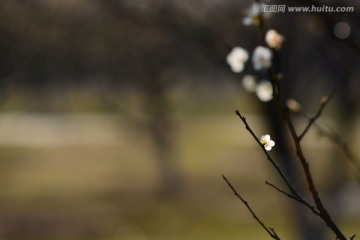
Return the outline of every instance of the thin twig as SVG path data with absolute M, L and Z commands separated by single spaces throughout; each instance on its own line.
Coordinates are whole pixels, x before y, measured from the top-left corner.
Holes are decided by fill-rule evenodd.
M 259 218 L 255 213 L 248 203 L 236 190 L 232 185 L 228 179 L 223 175 L 222 176 L 223 178 L 235 195 L 239 198 L 249 211 L 252 215 L 253 217 L 262 227 L 272 238 L 277 240 L 281 240 L 281 239 L 277 234 L 274 229 L 266 226 Z
M 270 186 L 278 191 L 282 193 L 288 197 L 297 201 L 299 200 L 295 197 L 297 196 L 295 196 L 290 193 L 289 193 L 282 189 L 267 181 L 265 181 L 265 184 Z
M 294 126 L 292 121 L 290 117 L 288 109 L 282 112 L 282 117 L 284 121 L 287 126 L 296 149 L 296 154 L 299 160 L 303 170 L 308 186 L 309 191 L 311 194 L 316 206 L 320 213 L 319 215 L 330 229 L 331 229 L 340 240 L 348 240 L 333 220 L 332 218 L 323 204 L 321 199 L 319 195 L 311 173 L 309 164 L 304 154 Z
M 319 124 L 315 122 L 313 124 L 314 127 L 317 131 L 320 136 L 323 136 L 327 138 L 340 148 L 346 159 L 348 159 L 355 169 L 356 169 L 357 173 L 356 175 L 358 179 L 358 180 L 360 184 L 360 161 L 358 157 L 350 150 L 349 146 L 345 140 L 334 130 L 330 127 L 327 128 L 330 130 L 327 130 Z M 299 111 L 299 115 L 309 120 L 311 118 L 305 114 Z
M 332 97 L 334 96 L 335 92 L 335 86 L 334 86 L 329 94 L 321 99 L 320 103 L 321 103 L 319 108 L 317 112 L 314 116 L 310 118 L 307 125 L 303 131 L 297 138 L 298 141 L 301 141 L 302 139 L 306 134 L 309 130 L 310 128 L 321 115 L 324 109 L 329 102 Z
M 257 137 L 247 122 L 246 118 L 243 116 L 241 114 L 237 109 L 236 111 L 235 110 L 236 114 L 241 119 L 244 124 L 247 131 L 249 131 L 252 136 L 261 148 L 266 156 L 268 161 L 271 163 L 284 181 L 289 189 L 290 190 L 291 190 L 293 194 L 297 193 L 297 191 L 292 185 L 288 179 L 285 175 L 285 174 L 281 169 L 279 165 L 274 161 L 268 152 L 264 147 L 264 146 Z
M 316 207 L 312 205 L 307 201 L 303 198 L 299 198 L 299 197 L 290 193 L 289 193 L 282 189 L 267 181 L 265 183 L 278 191 L 282 193 L 288 197 L 295 200 L 304 205 L 308 207 L 315 215 L 319 215 L 320 214 Z
M 288 179 L 285 174 L 281 169 L 279 165 L 274 161 L 270 154 L 266 150 L 263 145 L 259 140 L 256 135 L 253 131 L 250 126 L 247 122 L 246 118 L 243 116 L 241 114 L 237 109 L 236 113 L 243 122 L 245 126 L 246 130 L 248 130 L 252 136 L 258 144 L 262 149 L 267 158 L 267 160 L 271 163 L 285 183 L 291 193 L 292 198 L 296 199 L 296 201 L 300 202 L 306 206 L 317 215 L 319 215 L 319 214 L 318 210 L 309 203 L 304 197 L 300 195 L 298 191 L 291 183 Z
M 333 220 L 327 210 L 323 204 L 321 199 L 319 195 L 311 173 L 309 164 L 304 154 L 300 143 L 302 139 L 316 120 L 322 113 L 327 104 L 334 93 L 335 89 L 332 89 L 329 95 L 321 100 L 321 104 L 318 111 L 314 117 L 310 119 L 308 124 L 302 133 L 298 136 L 293 123 L 290 116 L 289 108 L 283 106 L 281 102 L 279 92 L 275 90 L 279 88 L 279 83 L 274 75 L 269 70 L 269 75 L 270 81 L 273 86 L 273 101 L 279 115 L 287 127 L 288 130 L 295 146 L 295 151 L 303 170 L 305 176 L 309 191 L 314 201 L 316 207 L 319 212 L 319 216 L 326 224 L 335 234 L 338 239 L 343 240 L 347 240 L 345 236 L 338 227 Z M 273 69 L 273 66 L 270 67 Z

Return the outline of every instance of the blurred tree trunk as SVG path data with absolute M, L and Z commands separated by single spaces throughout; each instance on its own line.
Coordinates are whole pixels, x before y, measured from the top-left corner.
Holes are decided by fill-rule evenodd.
M 175 129 L 175 125 L 171 116 L 172 115 L 171 104 L 167 95 L 168 94 L 169 82 L 163 78 L 164 65 L 153 59 L 147 59 L 149 60 L 144 62 L 145 71 L 147 74 L 140 83 L 141 91 L 143 95 L 143 102 L 144 109 L 147 119 L 146 125 L 154 145 L 155 156 L 159 167 L 160 185 L 159 194 L 162 196 L 172 196 L 180 190 L 181 182 L 181 178 L 179 170 L 176 163 L 176 159 L 174 151 Z M 150 54 L 147 56 L 155 56 Z

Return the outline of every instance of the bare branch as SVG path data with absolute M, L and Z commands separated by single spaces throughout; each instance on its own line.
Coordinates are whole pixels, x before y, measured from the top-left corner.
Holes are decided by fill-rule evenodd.
M 302 139 L 306 134 L 310 128 L 321 115 L 324 109 L 334 95 L 335 93 L 335 88 L 334 86 L 330 93 L 326 96 L 323 97 L 320 101 L 320 106 L 317 112 L 314 116 L 315 117 L 310 118 L 308 123 L 304 130 L 303 131 L 297 138 L 298 141 L 301 141 Z
M 348 240 L 333 220 L 323 204 L 318 192 L 311 173 L 309 163 L 305 156 L 301 145 L 301 141 L 308 132 L 311 127 L 322 114 L 324 109 L 335 92 L 335 88 L 326 96 L 321 99 L 319 108 L 314 117 L 310 118 L 304 130 L 298 136 L 290 115 L 288 107 L 284 107 L 281 101 L 279 84 L 274 67 L 272 65 L 267 71 L 269 79 L 273 88 L 273 102 L 277 111 L 283 122 L 286 125 L 294 145 L 296 154 L 301 165 L 308 187 L 310 193 L 314 202 L 315 206 L 313 206 L 304 200 L 303 204 L 313 210 L 314 213 L 322 219 L 329 229 L 331 229 L 339 240 Z M 289 197 L 299 201 L 297 191 L 292 186 L 282 171 L 267 152 L 257 137 L 251 129 L 246 120 L 237 109 L 236 113 L 243 122 L 246 128 L 261 147 L 267 158 L 275 168 L 280 176 L 285 182 L 291 193 L 288 193 L 273 185 L 271 186 Z M 265 29 L 262 16 L 260 13 L 260 21 L 259 28 L 263 43 L 265 40 Z M 264 227 L 271 236 L 271 229 Z M 235 193 L 237 194 L 229 183 L 228 183 Z M 353 235 L 350 239 L 354 239 Z
M 292 185 L 279 166 L 272 158 L 268 152 L 264 147 L 263 145 L 257 137 L 247 122 L 246 118 L 243 116 L 241 114 L 237 109 L 236 111 L 236 113 L 242 121 L 244 123 L 246 130 L 248 130 L 252 136 L 261 148 L 266 156 L 268 161 L 271 163 L 284 181 L 289 189 L 293 194 L 297 193 L 297 191 Z
M 299 196 L 295 195 L 292 194 L 287 192 L 271 183 L 267 181 L 265 183 L 278 191 L 282 193 L 288 197 L 295 200 L 300 203 L 308 207 L 315 215 L 319 215 L 320 214 L 316 207 L 312 205 L 307 201 L 303 198 Z
M 320 136 L 323 136 L 327 138 L 340 148 L 342 152 L 345 156 L 350 162 L 353 166 L 357 172 L 357 177 L 360 184 L 360 161 L 358 157 L 352 152 L 349 146 L 345 140 L 334 130 L 330 127 L 326 127 L 330 130 L 327 130 L 319 124 L 315 122 L 314 122 L 313 126 L 314 126 Z M 301 112 L 300 111 L 299 115 L 309 120 L 310 120 L 310 117 L 305 114 Z
M 233 192 L 242 202 L 247 208 L 252 215 L 253 217 L 262 227 L 272 238 L 277 240 L 281 240 L 281 239 L 277 234 L 274 229 L 266 226 L 259 218 L 252 209 L 248 203 L 236 190 L 229 181 L 223 174 L 222 176 L 223 178 Z
M 309 164 L 304 154 L 301 146 L 300 141 L 297 136 L 293 123 L 290 118 L 289 111 L 282 111 L 282 117 L 284 121 L 287 126 L 296 149 L 296 154 L 299 160 L 303 170 L 308 186 L 309 192 L 310 192 L 315 203 L 316 207 L 319 211 L 319 216 L 326 224 L 335 234 L 340 240 L 347 240 L 345 236 L 339 228 L 335 223 L 332 218 L 323 204 L 321 199 L 319 195 L 311 173 Z M 321 115 L 321 110 L 320 113 Z
M 279 166 L 272 158 L 270 154 L 265 149 L 263 145 L 259 140 L 247 122 L 246 118 L 240 114 L 241 113 L 237 110 L 236 109 L 236 113 L 244 123 L 245 127 L 250 133 L 256 141 L 261 147 L 264 153 L 267 157 L 267 159 L 273 166 L 277 171 L 280 176 L 286 184 L 288 188 L 291 193 L 285 193 L 285 191 L 281 190 L 280 191 L 289 197 L 290 197 L 309 208 L 315 215 L 319 215 L 319 211 L 313 206 L 303 197 L 299 194 L 298 190 L 292 185 L 283 172 Z M 280 189 L 278 188 L 273 185 L 271 186 L 274 187 L 278 190 Z M 272 185 L 267 182 L 267 184 Z

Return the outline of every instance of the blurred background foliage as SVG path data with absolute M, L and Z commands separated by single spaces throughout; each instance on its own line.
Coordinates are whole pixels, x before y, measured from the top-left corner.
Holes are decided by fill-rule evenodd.
M 252 2 L 229 0 L 11 0 L 0 1 L 0 186 L 0 239 L 261 239 L 268 238 L 234 197 L 221 179 L 221 174 L 225 173 L 250 202 L 265 222 L 269 222 L 286 239 L 299 239 L 289 201 L 262 184 L 266 180 L 278 180 L 235 115 L 234 109 L 241 109 L 259 134 L 268 132 L 267 120 L 262 106 L 255 97 L 242 90 L 240 77 L 230 71 L 224 60 L 232 47 L 238 45 L 250 50 L 261 43 L 257 28 L 241 26 L 242 18 Z M 318 99 L 328 91 L 335 82 L 343 89 L 325 114 L 324 122 L 336 128 L 339 118 L 343 137 L 352 137 L 351 145 L 359 156 L 358 145 L 357 105 L 359 94 L 359 34 L 358 7 L 353 14 L 274 14 L 267 22 L 269 27 L 275 28 L 286 37 L 280 64 L 286 77 L 285 94 L 299 100 L 310 113 L 317 109 Z M 341 211 L 337 216 L 346 232 L 359 229 L 360 221 L 359 188 L 355 181 L 355 170 L 343 163 L 348 174 Z M 309 155 L 316 160 L 312 162 L 316 181 L 325 188 L 329 175 L 330 158 L 335 147 L 313 132 L 305 142 Z M 351 39 L 340 40 L 334 35 L 333 26 L 340 21 L 347 22 L 352 28 Z M 345 129 L 348 121 L 355 127 Z M 307 4 L 312 2 L 300 1 L 296 4 Z M 346 4 L 357 6 L 353 0 Z

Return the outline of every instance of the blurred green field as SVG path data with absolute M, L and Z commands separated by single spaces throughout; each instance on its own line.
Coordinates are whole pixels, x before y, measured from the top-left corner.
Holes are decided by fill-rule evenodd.
M 256 186 L 262 179 L 253 179 L 251 172 L 255 170 L 260 172 L 262 167 L 260 161 L 252 163 L 254 169 L 250 170 L 250 165 L 241 163 L 243 158 L 238 156 L 239 144 L 233 141 L 237 136 L 222 132 L 232 117 L 226 116 L 222 119 L 204 119 L 197 117 L 184 125 L 177 149 L 180 169 L 184 177 L 185 189 L 172 199 L 163 199 L 156 194 L 159 183 L 158 171 L 149 140 L 138 131 L 120 131 L 129 134 L 121 137 L 128 140 L 114 146 L 60 146 L 27 148 L 23 147 L 2 147 L 0 153 L 2 174 L 1 175 L 1 229 L 6 239 L 170 239 L 197 239 L 202 238 L 217 239 L 221 236 L 231 239 L 235 236 L 243 236 L 252 232 L 257 236 L 257 226 L 252 224 L 247 212 L 235 201 L 221 179 L 221 174 L 226 173 L 238 180 L 244 191 L 253 193 L 251 185 Z M 251 231 L 244 233 L 241 229 L 242 224 Z M 226 124 L 222 126 L 216 123 L 224 120 Z M 211 132 L 218 137 L 211 139 Z M 235 213 L 235 209 L 240 211 Z
M 1 190 L 0 195 L 0 232 L 3 239 L 66 239 L 147 240 L 238 239 L 270 239 L 267 235 L 252 218 L 250 214 L 232 193 L 221 178 L 222 173 L 226 175 L 249 202 L 265 223 L 275 228 L 284 239 L 297 239 L 288 199 L 275 192 L 264 184 L 265 179 L 278 184 L 278 179 L 230 107 L 230 101 L 222 111 L 213 104 L 213 108 L 197 108 L 202 110 L 196 112 L 191 110 L 175 113 L 177 124 L 177 135 L 175 155 L 182 178 L 183 188 L 172 197 L 165 197 L 158 194 L 160 184 L 159 171 L 149 137 L 139 128 L 126 118 L 117 118 L 118 125 L 112 130 L 119 136 L 104 144 L 86 142 L 82 144 L 25 146 L 3 145 L 0 149 L 1 172 L 0 177 Z M 320 169 L 327 164 L 326 150 L 329 144 L 312 136 L 309 145 L 316 141 L 318 146 L 310 148 L 309 154 L 317 160 L 314 164 L 316 178 L 320 183 L 327 178 Z M 349 218 L 344 217 L 342 224 L 349 232 L 359 229 L 360 220 L 356 214 Z M 249 113 L 249 120 L 259 134 L 266 131 L 265 122 L 257 115 Z M 102 122 L 98 118 L 94 132 L 102 132 Z M 31 132 L 34 139 L 40 137 Z M 54 130 L 54 136 L 61 133 Z M 60 132 L 64 129 L 59 125 Z

